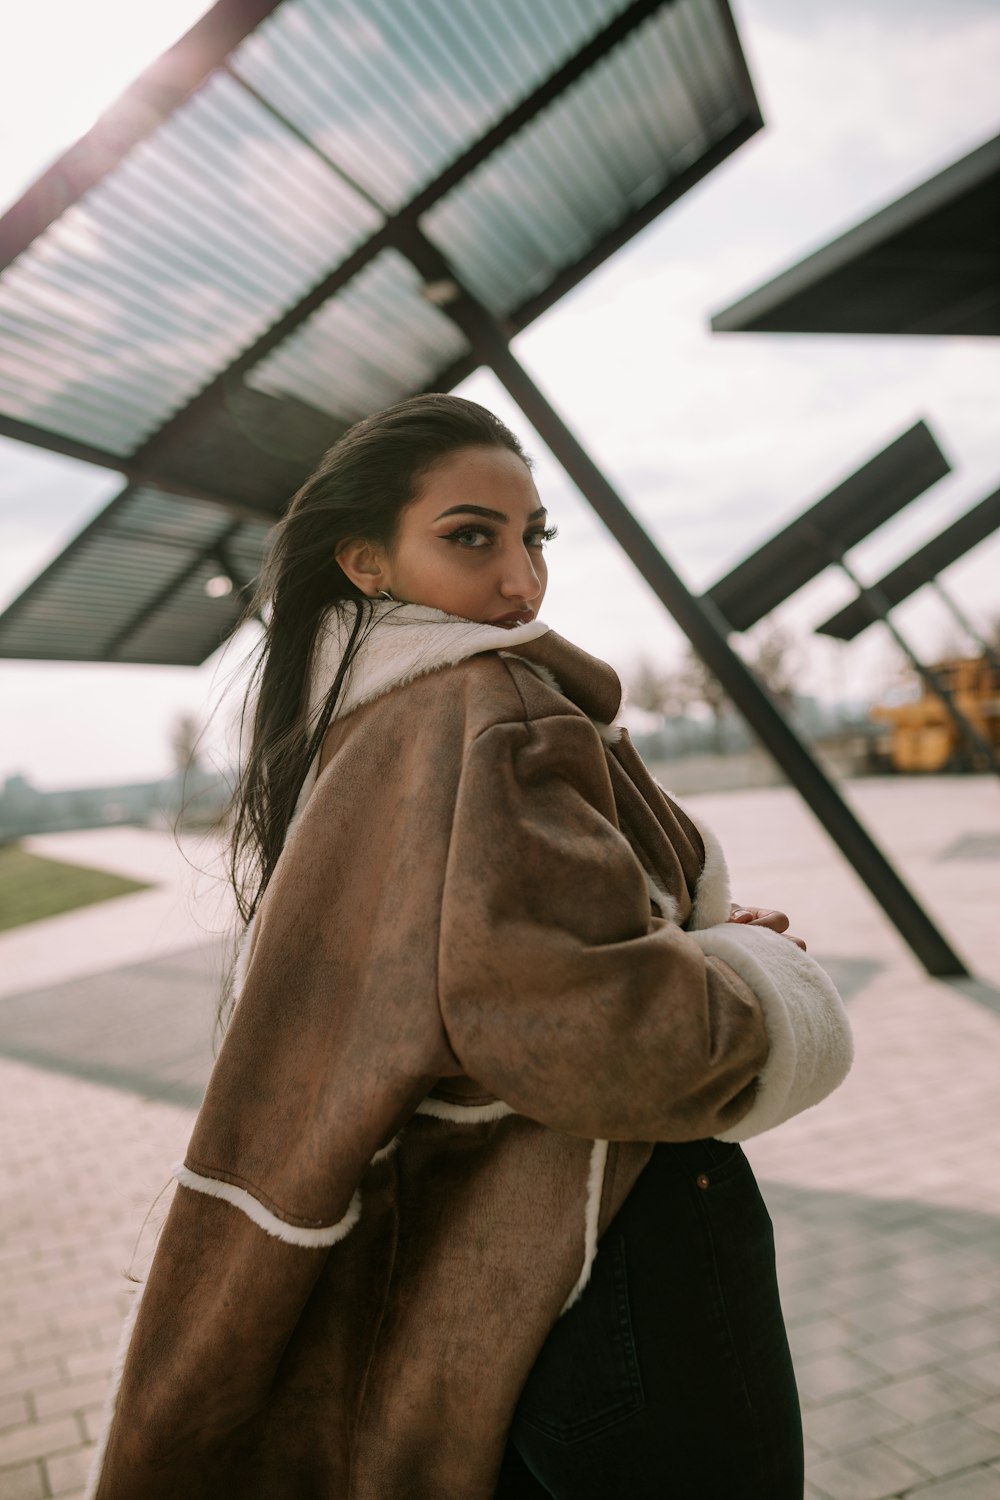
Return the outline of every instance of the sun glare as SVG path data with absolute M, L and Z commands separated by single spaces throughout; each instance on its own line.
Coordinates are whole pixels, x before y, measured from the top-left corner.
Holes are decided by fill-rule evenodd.
M 98 116 L 144 68 L 181 35 L 209 8 L 208 0 L 161 0 L 145 4 L 130 0 L 33 0 L 32 5 L 8 8 L 0 25 L 0 213 L 63 151 L 90 128 Z

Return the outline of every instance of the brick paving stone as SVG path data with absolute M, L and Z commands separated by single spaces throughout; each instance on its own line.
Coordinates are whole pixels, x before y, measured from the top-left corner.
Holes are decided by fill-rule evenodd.
M 32 1420 L 34 1415 L 29 1406 L 28 1398 L 22 1395 L 0 1397 L 0 1431 L 10 1427 L 24 1424 Z
M 78 1446 L 80 1441 L 80 1429 L 75 1419 L 63 1417 L 12 1428 L 0 1435 L 0 1468 L 14 1465 Z
M 921 1466 L 938 1478 L 968 1467 L 1000 1459 L 1000 1434 L 990 1431 L 965 1417 L 955 1417 L 931 1423 L 887 1438 L 886 1445 L 906 1459 Z
M 98 1377 L 63 1383 L 44 1389 L 35 1391 L 33 1400 L 38 1418 L 54 1415 L 88 1411 L 102 1404 L 107 1386 L 106 1377 Z
M 887 1340 L 865 1342 L 857 1347 L 866 1361 L 887 1375 L 903 1375 L 920 1371 L 940 1364 L 944 1356 L 942 1344 L 935 1338 L 932 1327 L 916 1332 L 903 1333 Z
M 956 1278 L 952 1280 L 940 1278 L 912 1283 L 906 1287 L 906 1295 L 912 1300 L 938 1311 L 959 1312 L 990 1304 L 992 1297 L 992 1289 L 988 1281 L 981 1277 Z
M 49 1486 L 54 1496 L 63 1496 L 68 1492 L 85 1486 L 91 1459 L 91 1452 L 89 1448 L 80 1448 L 73 1452 L 48 1459 L 45 1465 Z
M 1000 1346 L 1000 1309 L 995 1302 L 991 1305 L 979 1308 L 973 1313 L 939 1319 L 933 1325 L 933 1333 L 945 1350 L 967 1353 L 974 1353 L 992 1345 Z
M 983 1354 L 978 1354 L 956 1361 L 949 1361 L 945 1368 L 962 1380 L 989 1395 L 1000 1394 L 1000 1347 Z
M 872 1443 L 814 1464 L 810 1472 L 810 1481 L 833 1500 L 891 1500 L 907 1487 L 912 1487 L 928 1477 L 921 1469 L 895 1455 L 880 1445 Z
M 37 1462 L 15 1468 L 0 1469 L 0 1500 L 41 1500 L 48 1493 L 41 1465 Z
M 805 1405 L 822 1403 L 833 1397 L 844 1395 L 870 1387 L 882 1378 L 881 1371 L 858 1356 L 845 1349 L 797 1364 L 796 1373 L 800 1395 Z
M 812 1357 L 843 1349 L 853 1342 L 852 1334 L 841 1318 L 821 1318 L 809 1323 L 801 1323 L 789 1330 L 790 1347 L 795 1361 L 804 1361 Z
M 904 1294 L 896 1294 L 890 1300 L 880 1297 L 871 1301 L 853 1304 L 840 1315 L 847 1328 L 861 1339 L 874 1339 L 897 1333 L 925 1327 L 933 1321 L 934 1313 L 925 1307 L 909 1301 Z
M 10 1394 L 17 1395 L 29 1392 L 33 1389 L 36 1382 L 41 1385 L 50 1385 L 64 1378 L 64 1372 L 58 1364 L 49 1362 L 44 1365 L 30 1365 L 18 1364 L 0 1374 L 0 1397 Z
M 109 1377 L 113 1361 L 113 1350 L 106 1348 L 88 1348 L 81 1352 L 69 1354 L 63 1362 L 69 1377 L 73 1379 L 93 1376 L 105 1380 Z
M 908 1426 L 907 1418 L 880 1405 L 876 1394 L 869 1396 L 843 1398 L 811 1409 L 805 1413 L 804 1422 L 806 1432 L 828 1452 L 836 1452 L 862 1445 L 874 1438 L 882 1438 L 889 1434 L 898 1432 Z
M 1000 1399 L 996 1399 L 981 1406 L 974 1406 L 969 1409 L 969 1416 L 979 1424 L 1000 1433 Z
M 985 1468 L 981 1468 L 936 1482 L 924 1488 L 905 1492 L 908 1500 L 939 1500 L 1000 1500 L 1000 1474 Z
M 982 1394 L 956 1377 L 938 1371 L 914 1376 L 880 1385 L 871 1393 L 880 1405 L 898 1413 L 915 1425 L 936 1418 L 965 1412 L 982 1401 Z

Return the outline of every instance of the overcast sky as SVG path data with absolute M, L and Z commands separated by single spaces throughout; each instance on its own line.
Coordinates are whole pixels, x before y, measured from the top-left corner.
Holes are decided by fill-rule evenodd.
M 872 579 L 1000 484 L 1000 340 L 711 336 L 710 314 L 1000 131 L 1000 10 L 986 0 L 734 0 L 733 8 L 766 122 L 764 129 L 516 342 L 517 353 L 695 590 L 699 591 L 921 416 L 927 420 L 955 470 L 851 556 L 859 571 Z M 200 714 L 236 664 L 233 652 L 196 670 L 0 662 L 0 777 L 20 771 L 44 788 L 150 778 L 169 770 L 168 729 L 180 711 Z M 0 57 L 0 203 L 8 201 L 90 123 L 95 112 L 205 8 L 195 0 L 138 7 L 126 0 L 94 0 L 87 6 L 36 0 L 16 21 L 6 21 Z M 480 373 L 460 389 L 498 410 L 526 438 L 536 457 L 539 487 L 562 532 L 550 551 L 551 587 L 544 615 L 554 627 L 627 673 L 640 653 L 673 662 L 682 645 L 678 632 L 490 376 Z M 121 487 L 121 478 L 0 439 L 0 606 L 10 600 Z M 803 641 L 802 687 L 827 698 L 876 690 L 891 671 L 892 652 L 874 628 L 849 648 L 810 637 L 810 630 L 850 593 L 845 582 L 827 573 L 777 614 Z M 979 623 L 1000 612 L 1000 539 L 992 539 L 945 575 Z M 941 606 L 927 590 L 897 612 L 899 624 L 930 655 L 957 638 Z M 223 716 L 211 742 L 224 754 Z

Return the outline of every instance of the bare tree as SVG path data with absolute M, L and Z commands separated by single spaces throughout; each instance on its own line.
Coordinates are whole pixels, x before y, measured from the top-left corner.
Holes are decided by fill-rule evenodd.
M 713 717 L 715 753 L 720 754 L 724 751 L 724 720 L 728 699 L 720 681 L 693 648 L 689 646 L 680 666 L 678 678 L 688 704 L 701 703 L 708 707 Z
M 201 736 L 201 731 L 197 718 L 189 714 L 180 714 L 173 722 L 170 732 L 170 743 L 175 771 L 182 776 L 201 769 L 199 756 Z
M 675 696 L 675 684 L 673 676 L 656 667 L 646 658 L 640 658 L 629 684 L 628 696 L 630 704 L 664 720 L 674 712 Z
M 640 658 L 628 686 L 628 700 L 631 705 L 659 718 L 664 727 L 672 720 L 678 723 L 677 742 L 683 749 L 687 736 L 682 731 L 691 699 L 688 685 L 679 671 L 666 671 L 657 667 L 646 658 Z
M 773 622 L 768 622 L 749 644 L 748 661 L 755 674 L 779 705 L 786 710 L 791 708 L 795 698 L 797 677 L 801 667 L 801 658 L 793 637 L 788 630 Z

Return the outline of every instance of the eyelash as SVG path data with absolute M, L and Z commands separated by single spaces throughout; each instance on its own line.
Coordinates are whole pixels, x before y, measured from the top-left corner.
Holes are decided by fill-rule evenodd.
M 496 537 L 494 528 L 476 523 L 475 525 L 464 525 L 445 535 L 443 539 L 461 547 L 460 538 L 471 535 L 486 537 L 492 544 Z M 531 544 L 540 547 L 558 537 L 558 528 L 553 526 L 525 533 L 526 538 L 533 539 Z M 463 550 L 479 550 L 473 546 Z

